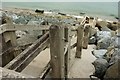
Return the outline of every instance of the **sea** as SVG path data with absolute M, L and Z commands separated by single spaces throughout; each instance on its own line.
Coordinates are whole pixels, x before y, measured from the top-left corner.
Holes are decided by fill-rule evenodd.
M 5 7 L 22 8 L 33 9 L 33 10 L 38 9 L 43 9 L 47 11 L 51 11 L 60 12 L 68 14 L 75 14 L 79 15 L 80 13 L 84 13 L 88 15 L 89 16 L 94 16 L 99 17 L 112 19 L 116 16 L 117 18 L 118 14 L 118 10 L 119 10 L 118 6 L 118 2 L 3 2 L 2 5 L 3 9 Z

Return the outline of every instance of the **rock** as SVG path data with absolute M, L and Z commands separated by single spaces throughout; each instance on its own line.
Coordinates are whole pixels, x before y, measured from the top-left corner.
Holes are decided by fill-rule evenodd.
M 29 25 L 40 25 L 40 22 L 38 21 L 30 21 L 26 24 Z
M 103 27 L 102 26 L 101 31 L 112 31 L 107 27 Z
M 43 20 L 39 23 L 42 25 L 48 25 L 49 23 L 47 22 L 49 21 Z
M 109 59 L 110 60 L 112 56 L 115 51 L 115 47 L 113 46 L 111 46 L 107 48 L 107 52 L 105 53 L 104 57 L 109 63 Z
M 19 18 L 15 20 L 15 23 L 18 24 L 27 24 L 29 22 L 22 16 L 19 17 Z
M 119 68 L 120 64 L 120 60 L 117 61 L 117 62 L 108 68 L 104 77 L 104 80 L 119 80 L 120 78 L 120 72 Z
M 93 36 L 89 38 L 89 44 L 96 44 L 96 40 L 95 36 Z
M 104 38 L 102 39 L 97 42 L 97 49 L 106 49 L 110 46 L 111 42 L 111 38 Z
M 106 49 L 102 49 L 98 50 L 93 50 L 92 53 L 96 58 L 103 58 L 105 54 L 107 51 Z
M 112 65 L 117 62 L 120 58 L 120 49 L 116 49 L 113 54 L 109 62 L 109 65 Z
M 103 59 L 99 59 L 101 58 L 97 59 L 91 64 L 93 64 L 95 68 L 95 72 L 93 74 L 94 76 L 99 78 L 99 79 L 103 80 L 103 78 L 107 69 L 109 64 L 108 64 L 107 60 Z
M 12 23 L 12 19 L 8 16 L 7 15 L 6 13 L 0 13 L 2 14 L 1 19 L 1 24 L 10 23 Z
M 120 48 L 120 42 L 119 44 L 120 37 L 115 36 L 111 38 L 111 46 L 115 46 L 116 48 Z
M 80 15 L 85 15 L 85 12 L 80 12 Z
M 23 37 L 21 36 L 26 35 L 26 32 L 25 31 L 17 31 L 15 32 L 17 37 Z
M 111 31 L 107 26 L 108 23 L 107 22 L 102 20 L 103 21 L 97 21 L 97 23 L 96 28 L 97 26 L 99 30 L 102 31 Z
M 65 16 L 66 16 L 66 14 L 58 12 L 58 14 Z
M 14 21 L 19 18 L 16 14 L 15 14 L 11 15 L 11 16 L 13 20 Z
M 36 9 L 35 12 L 38 13 L 39 13 L 43 14 L 44 12 L 44 10 L 40 10 Z
M 95 35 L 97 32 L 97 30 L 91 27 L 89 29 L 89 35 L 90 37 Z
M 117 34 L 115 35 L 120 36 L 120 32 L 117 31 Z
M 98 41 L 104 38 L 111 38 L 111 32 L 109 31 L 97 31 L 96 35 L 97 41 Z
M 112 30 L 115 31 L 118 29 L 118 24 L 115 22 L 112 23 L 108 22 L 107 27 Z

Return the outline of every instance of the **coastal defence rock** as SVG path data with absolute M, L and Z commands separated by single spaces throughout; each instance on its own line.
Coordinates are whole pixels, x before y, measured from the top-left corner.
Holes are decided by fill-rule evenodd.
M 1 15 L 1 24 L 12 23 L 12 19 L 10 17 L 6 16 L 6 15 L 5 13 L 2 17 Z
M 95 71 L 92 76 L 98 77 L 99 79 L 103 80 L 103 78 L 107 69 L 109 65 L 106 59 L 103 59 L 99 58 L 97 59 L 92 63 L 94 66 L 95 67 Z
M 98 50 L 93 50 L 92 53 L 96 58 L 103 58 L 105 54 L 107 51 L 106 49 L 102 49 Z
M 28 22 L 25 18 L 21 16 L 22 17 L 20 17 L 14 21 L 16 24 L 27 24 Z
M 107 26 L 107 22 L 105 21 L 97 21 L 97 23 L 96 28 L 97 26 L 99 30 L 102 31 L 111 31 Z
M 120 58 L 120 49 L 117 48 L 117 50 L 116 48 L 109 62 L 109 65 L 111 65 L 118 61 Z
M 120 48 L 120 44 L 119 40 L 120 42 L 120 37 L 119 36 L 115 36 L 111 38 L 111 46 L 113 46 L 117 48 Z
M 111 42 L 111 38 L 104 38 L 102 39 L 97 42 L 97 49 L 106 49 L 110 46 Z
M 89 39 L 89 44 L 96 44 L 96 40 L 95 36 L 91 36 Z
M 40 10 L 36 9 L 35 12 L 38 13 L 39 13 L 43 14 L 44 12 L 44 10 Z
M 115 22 L 112 23 L 108 22 L 107 27 L 112 30 L 115 31 L 119 28 L 119 23 Z
M 40 25 L 40 22 L 38 21 L 30 21 L 26 24 L 29 25 Z
M 96 35 L 97 41 L 98 41 L 104 38 L 111 38 L 111 32 L 109 31 L 97 31 Z
M 104 80 L 119 80 L 120 78 L 120 68 L 119 70 L 120 62 L 120 58 L 117 62 L 108 68 L 104 77 Z

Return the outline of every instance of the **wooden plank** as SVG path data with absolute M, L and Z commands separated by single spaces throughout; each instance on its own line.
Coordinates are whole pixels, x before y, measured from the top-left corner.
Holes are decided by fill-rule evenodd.
M 49 30 L 49 26 L 47 25 L 25 25 L 11 24 L 3 24 L 5 25 L 1 25 L 0 28 L 0 34 L 7 31 L 11 31 L 22 30 Z
M 4 67 L 12 70 L 16 68 L 19 64 L 23 62 L 26 58 L 28 56 L 37 48 L 41 45 L 39 44 L 42 44 L 49 36 L 49 32 L 44 35 L 30 46 L 21 53 L 14 59 Z
M 84 25 L 86 21 L 86 17 L 87 19 L 86 15 L 81 22 L 80 25 Z
M 21 62 L 14 70 L 18 72 L 21 72 L 33 59 L 43 50 L 48 46 L 49 42 L 49 38 L 47 38 L 41 45 L 28 56 L 26 58 L 23 62 L 22 60 L 22 64 Z
M 77 34 L 77 44 L 76 53 L 75 57 L 77 58 L 81 58 L 82 50 L 83 37 L 84 27 L 85 26 L 81 25 L 78 27 Z
M 4 24 L 2 25 L 0 25 L 0 34 L 1 34 L 7 31 L 11 31 L 22 30 L 44 30 L 48 31 L 49 30 L 49 26 L 47 25 L 20 25 L 16 24 L 12 25 Z M 76 29 L 72 29 L 72 31 L 76 31 Z M 23 29 L 23 27 L 24 27 L 24 28 Z
M 51 62 L 52 74 L 52 78 L 64 78 L 65 77 L 64 70 L 65 69 L 64 62 L 64 38 L 63 40 L 64 36 L 64 28 L 61 26 L 56 25 L 52 25 L 50 28 L 50 48 L 51 60 L 50 64 Z
M 88 48 L 89 36 L 89 32 L 90 26 L 91 25 L 87 24 L 86 23 L 84 31 L 83 44 L 83 48 L 86 49 Z

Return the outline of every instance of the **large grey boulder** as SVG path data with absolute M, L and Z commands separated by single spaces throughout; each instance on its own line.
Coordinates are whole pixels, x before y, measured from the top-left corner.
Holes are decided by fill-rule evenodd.
M 100 59 L 104 58 L 104 56 L 107 51 L 106 49 L 102 49 L 98 50 L 93 50 L 92 53 L 96 58 L 102 58 Z
M 98 41 L 104 38 L 111 38 L 111 32 L 109 31 L 97 31 L 96 35 L 97 41 Z
M 116 36 L 114 37 L 112 37 L 111 40 L 111 46 L 115 46 L 116 48 L 120 48 L 120 37 Z
M 97 44 L 97 49 L 106 49 L 110 46 L 111 42 L 111 38 L 107 37 L 109 38 L 104 38 L 98 41 Z
M 93 74 L 94 76 L 99 78 L 99 79 L 103 80 L 103 78 L 107 69 L 109 65 L 106 59 L 101 59 L 99 58 L 95 60 L 92 64 L 93 64 L 95 68 L 95 72 Z
M 120 60 L 116 61 L 118 62 L 114 62 L 116 63 L 114 64 L 108 68 L 104 77 L 104 80 L 120 80 L 120 72 L 119 68 L 120 64 Z

